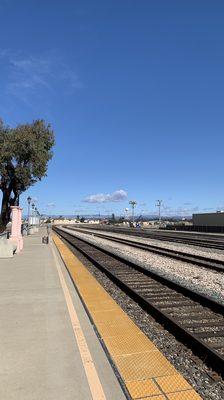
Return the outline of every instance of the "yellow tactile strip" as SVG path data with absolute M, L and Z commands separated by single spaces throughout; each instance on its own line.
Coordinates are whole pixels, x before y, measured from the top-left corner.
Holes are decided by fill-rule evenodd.
M 54 234 L 53 239 L 70 274 L 90 314 L 99 333 L 129 392 L 132 399 L 145 400 L 199 400 L 201 398 L 180 374 L 176 370 L 155 346 L 141 331 L 91 274 L 81 262 L 61 240 Z

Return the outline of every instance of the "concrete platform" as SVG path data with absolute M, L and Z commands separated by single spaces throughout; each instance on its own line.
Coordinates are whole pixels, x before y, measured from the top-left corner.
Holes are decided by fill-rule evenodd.
M 0 400 L 98 400 L 102 399 L 115 400 L 123 400 L 125 397 L 111 366 L 102 348 L 65 268 L 52 242 L 48 245 L 41 244 L 41 236 L 47 233 L 42 231 L 38 234 L 24 238 L 24 250 L 13 258 L 0 260 L 0 339 Z M 98 386 L 99 394 L 91 392 L 91 371 L 95 371 L 94 380 Z M 71 319 L 71 312 L 77 316 L 77 322 Z M 61 279 L 65 280 L 63 288 Z
M 201 398 L 195 391 L 191 385 L 185 380 L 156 347 L 150 339 L 144 334 L 130 318 L 111 297 L 84 265 L 72 252 L 64 242 L 55 233 L 53 239 L 58 249 L 82 299 L 86 306 L 90 315 L 103 342 L 126 387 L 131 399 L 136 400 L 200 400 Z

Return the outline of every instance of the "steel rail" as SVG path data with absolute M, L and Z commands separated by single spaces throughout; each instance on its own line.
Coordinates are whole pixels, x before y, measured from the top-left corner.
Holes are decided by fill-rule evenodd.
M 71 247 L 76 249 L 80 252 L 105 274 L 133 299 L 145 310 L 154 317 L 186 345 L 194 350 L 195 354 L 201 357 L 204 362 L 209 365 L 217 372 L 224 376 L 224 306 L 216 302 L 207 296 L 199 294 L 172 281 L 131 262 L 107 250 L 101 248 L 97 245 L 76 237 L 70 233 L 65 232 L 58 228 L 53 228 Z M 216 343 L 212 343 L 212 340 L 217 337 L 222 339 Z
M 224 272 L 224 261 L 203 256 L 191 254 L 176 250 L 168 249 L 146 243 L 138 242 L 124 238 L 119 238 L 111 236 L 104 234 L 97 233 L 93 233 L 89 230 L 82 229 L 81 231 L 73 227 L 65 227 L 68 229 L 72 229 L 73 231 L 82 232 L 86 234 L 93 235 L 96 237 L 103 238 L 115 242 L 126 245 L 143 250 L 151 252 L 157 254 L 161 256 L 169 257 L 180 261 L 190 263 L 206 268 L 220 272 Z
M 124 228 L 116 228 L 112 227 L 108 228 L 96 227 L 89 227 L 88 225 L 88 229 L 94 229 L 109 232 L 119 233 L 134 236 L 149 238 L 156 240 L 166 241 L 186 244 L 190 245 L 216 249 L 224 250 L 224 234 L 223 239 L 219 237 L 211 238 L 200 238 L 197 236 L 192 237 L 192 233 L 190 237 L 184 236 L 180 233 L 171 235 L 167 233 L 161 232 L 162 233 L 149 232 L 145 230 L 139 230 Z

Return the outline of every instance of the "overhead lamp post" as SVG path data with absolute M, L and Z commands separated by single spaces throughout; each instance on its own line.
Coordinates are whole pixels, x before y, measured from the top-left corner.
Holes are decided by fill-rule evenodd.
M 157 208 L 158 206 L 159 214 L 159 226 L 161 222 L 161 210 L 162 200 L 157 200 L 156 203 Z
M 129 209 L 127 208 L 124 209 L 125 214 L 125 218 L 128 219 L 128 213 Z
M 31 206 L 32 208 L 32 225 L 34 225 L 35 217 L 34 219 L 35 215 L 35 203 L 33 202 Z
M 27 234 L 29 234 L 30 220 L 30 208 L 31 202 L 32 200 L 30 196 L 29 195 L 27 199 L 28 207 L 28 223 Z
M 129 201 L 130 206 L 131 204 L 132 210 L 132 221 L 134 224 L 134 209 L 137 204 L 138 203 L 134 200 L 130 200 L 132 201 Z
M 35 207 L 35 215 L 36 223 L 39 227 L 40 225 L 40 216 L 41 218 L 40 212 L 39 212 L 37 207 Z

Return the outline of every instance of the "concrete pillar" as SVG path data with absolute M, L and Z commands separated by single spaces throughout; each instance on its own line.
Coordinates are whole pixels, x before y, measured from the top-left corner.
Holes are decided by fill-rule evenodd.
M 17 249 L 16 248 L 16 253 L 18 253 L 22 250 L 23 246 L 23 239 L 21 233 L 22 213 L 22 208 L 21 208 L 18 206 L 13 206 L 11 207 L 12 213 L 12 223 L 10 240 L 16 243 Z

